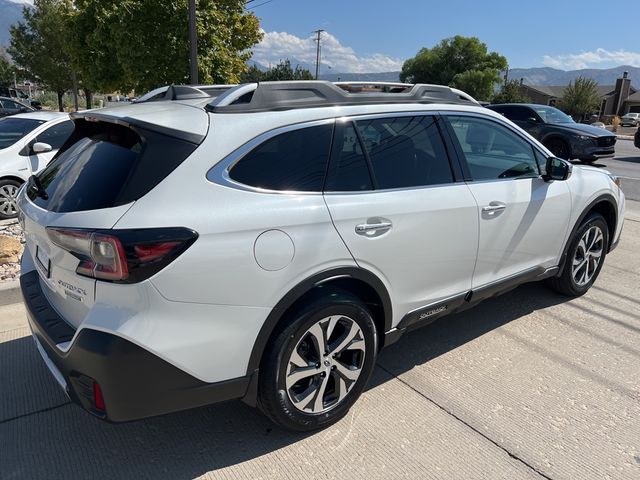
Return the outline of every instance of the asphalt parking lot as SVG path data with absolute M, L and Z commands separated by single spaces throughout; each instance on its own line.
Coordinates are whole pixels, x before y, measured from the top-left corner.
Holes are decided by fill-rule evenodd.
M 568 300 L 537 284 L 530 284 L 406 336 L 381 354 L 371 385 L 346 418 L 328 430 L 306 435 L 289 433 L 272 426 L 262 415 L 238 401 L 127 424 L 105 424 L 70 404 L 44 366 L 31 339 L 18 292 L 0 291 L 0 479 L 138 478 L 169 479 L 210 478 L 293 478 L 558 479 L 640 479 L 640 267 L 640 203 L 630 200 L 621 244 L 608 258 L 596 285 L 584 297 Z
M 620 177 L 623 189 L 627 198 L 640 201 L 640 149 L 634 146 L 633 140 L 625 140 L 619 139 L 615 146 L 616 153 L 614 158 L 609 158 L 598 160 L 591 165 L 606 169 Z M 635 128 L 625 127 L 626 129 L 635 131 Z M 576 161 L 575 164 L 581 164 Z

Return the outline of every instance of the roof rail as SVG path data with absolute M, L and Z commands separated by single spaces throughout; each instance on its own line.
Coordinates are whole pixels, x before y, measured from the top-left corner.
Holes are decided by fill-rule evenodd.
M 194 86 L 188 85 L 170 85 L 157 88 L 145 94 L 132 103 L 139 103 L 161 101 L 168 101 L 183 100 L 203 98 L 214 98 L 218 96 L 222 93 L 236 86 L 228 84 L 219 84 L 214 85 L 198 85 Z
M 205 110 L 217 113 L 245 113 L 287 110 L 301 108 L 376 104 L 437 103 L 471 105 L 478 105 L 477 101 L 463 92 L 445 86 L 422 84 L 415 84 L 407 91 L 399 93 L 369 92 L 349 93 L 339 86 L 327 81 L 284 81 L 282 82 L 263 82 L 240 85 L 225 92 L 206 105 Z

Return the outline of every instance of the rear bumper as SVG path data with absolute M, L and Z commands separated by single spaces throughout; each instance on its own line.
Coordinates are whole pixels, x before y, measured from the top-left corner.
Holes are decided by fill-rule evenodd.
M 94 415 L 112 422 L 129 421 L 242 397 L 246 394 L 251 377 L 243 377 L 216 383 L 206 383 L 190 375 L 143 348 L 117 335 L 87 328 L 75 332 L 51 307 L 42 291 L 37 271 L 32 271 L 21 276 L 20 281 L 30 326 L 40 353 L 56 380 L 72 400 Z M 98 382 L 103 395 L 105 407 L 104 411 L 96 409 L 93 382 Z M 70 341 L 71 345 L 65 352 L 59 346 Z

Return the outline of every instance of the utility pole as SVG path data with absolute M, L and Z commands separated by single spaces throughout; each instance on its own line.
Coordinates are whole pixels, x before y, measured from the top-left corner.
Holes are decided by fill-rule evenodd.
M 199 83 L 198 78 L 197 53 L 197 41 L 196 18 L 196 0 L 189 0 L 189 32 L 190 54 L 190 72 L 191 84 L 195 85 Z
M 321 56 L 321 35 L 324 30 L 320 29 L 317 30 L 313 32 L 317 35 L 316 41 L 317 43 L 316 62 L 316 66 L 315 79 L 317 80 L 319 77 L 320 60 Z

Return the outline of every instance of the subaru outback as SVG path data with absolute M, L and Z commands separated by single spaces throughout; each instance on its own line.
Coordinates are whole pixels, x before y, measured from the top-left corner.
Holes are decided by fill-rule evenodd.
M 482 107 L 465 93 L 442 86 L 416 85 L 398 93 L 350 93 L 328 82 L 247 83 L 230 89 L 213 100 L 150 102 L 72 114 L 75 129 L 52 162 L 21 189 L 18 201 L 27 241 L 22 263 L 21 286 L 35 343 L 46 365 L 69 397 L 93 415 L 111 422 L 129 421 L 231 399 L 242 399 L 287 429 L 310 430 L 330 425 L 343 417 L 365 388 L 380 350 L 413 329 L 529 281 L 546 280 L 552 288 L 569 296 L 583 295 L 596 280 L 607 255 L 620 239 L 625 201 L 616 178 L 599 169 L 573 165 L 552 155 L 544 146 L 501 115 Z

